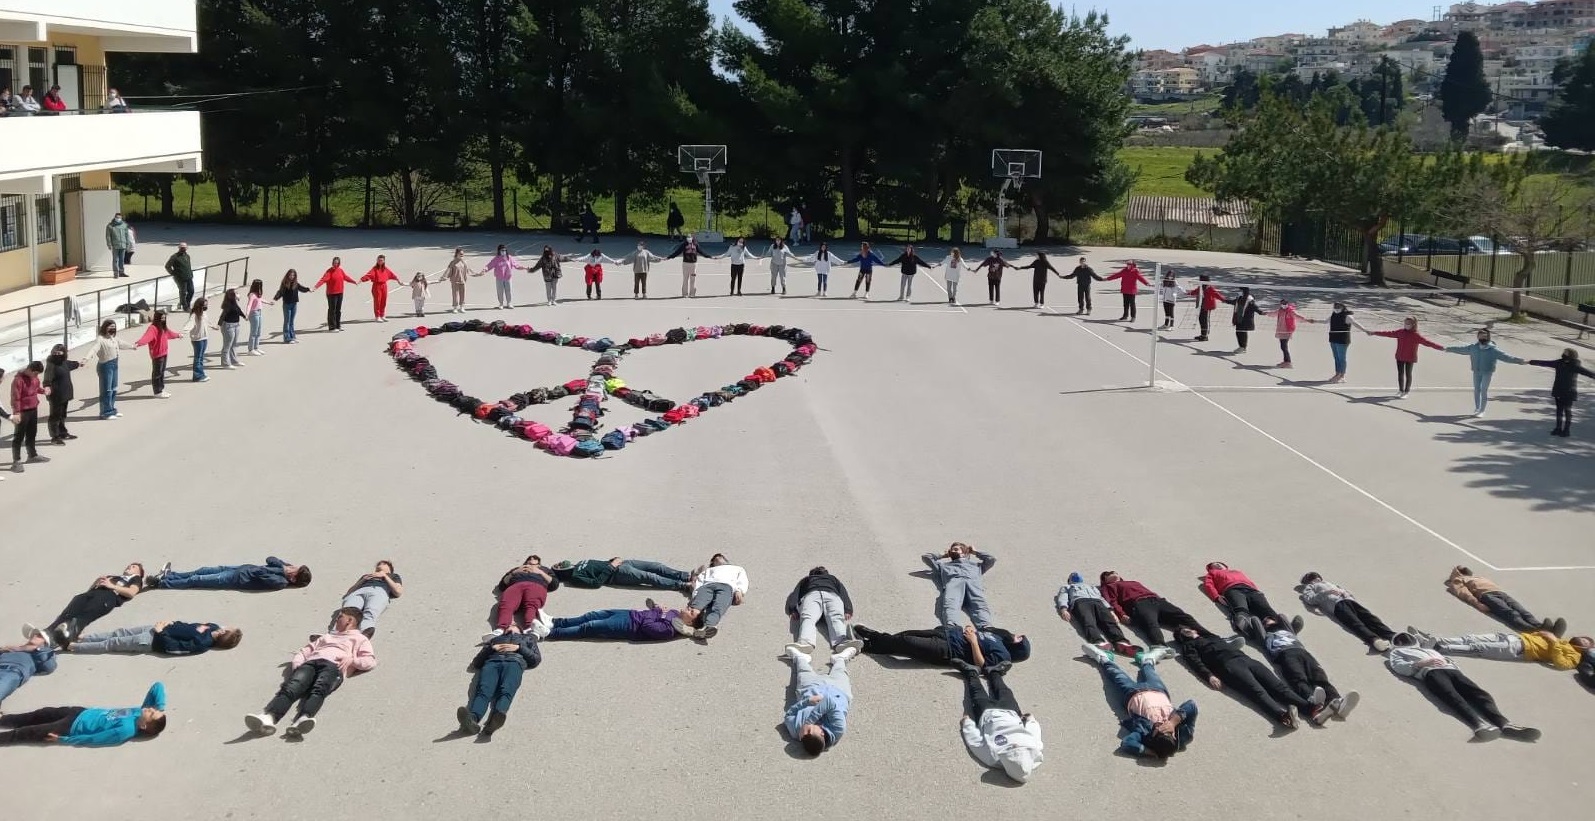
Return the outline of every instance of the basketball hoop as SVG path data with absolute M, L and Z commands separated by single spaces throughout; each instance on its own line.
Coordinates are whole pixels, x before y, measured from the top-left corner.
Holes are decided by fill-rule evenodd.
M 704 219 L 703 228 L 697 235 L 702 242 L 718 242 L 723 239 L 715 229 L 712 180 L 715 175 L 725 174 L 727 167 L 727 153 L 725 145 L 680 145 L 677 150 L 679 172 L 693 174 L 704 190 Z
M 1008 193 L 1020 191 L 1026 178 L 1041 178 L 1042 152 L 1028 149 L 993 149 L 991 157 L 991 170 L 993 176 L 1004 180 L 999 189 L 997 201 L 997 236 L 988 238 L 985 245 L 992 248 L 1018 248 L 1017 239 L 1007 236 L 1007 223 Z
M 710 172 L 701 170 L 696 172 L 696 177 L 699 184 L 707 186 L 709 184 Z

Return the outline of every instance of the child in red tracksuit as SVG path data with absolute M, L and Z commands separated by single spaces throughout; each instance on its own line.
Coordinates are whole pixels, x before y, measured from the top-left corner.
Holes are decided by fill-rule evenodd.
M 389 283 L 397 283 L 402 280 L 390 269 L 386 266 L 385 255 L 379 255 L 374 266 L 360 278 L 360 282 L 370 282 L 374 314 L 376 321 L 381 322 L 386 322 L 386 307 L 389 288 Z
M 584 281 L 587 299 L 602 298 L 603 262 L 607 261 L 619 265 L 620 261 L 603 255 L 599 250 L 593 249 L 590 253 L 582 258 L 583 264 Z
M 1361 326 L 1357 326 L 1369 335 L 1396 339 L 1395 355 L 1398 377 L 1398 386 L 1399 396 L 1404 398 L 1409 394 L 1412 387 L 1413 370 L 1418 357 L 1418 350 L 1420 345 L 1443 351 L 1444 347 L 1425 338 L 1418 330 L 1418 322 L 1416 317 L 1408 316 L 1403 321 L 1403 327 L 1397 330 L 1383 331 L 1369 331 Z
M 1215 288 L 1208 284 L 1210 278 L 1206 275 L 1201 275 L 1198 287 L 1187 292 L 1187 295 L 1198 296 L 1199 318 L 1200 333 L 1194 340 L 1202 342 L 1208 341 L 1210 325 L 1210 314 L 1228 300 Z
M 1108 280 L 1119 280 L 1121 296 L 1123 303 L 1123 312 L 1118 321 L 1136 321 L 1136 297 L 1142 284 L 1150 287 L 1150 283 L 1141 273 L 1134 261 L 1130 261 L 1127 266 L 1116 273 L 1104 278 Z

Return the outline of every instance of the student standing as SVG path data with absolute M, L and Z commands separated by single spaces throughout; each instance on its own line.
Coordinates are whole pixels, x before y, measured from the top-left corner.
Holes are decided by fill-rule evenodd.
M 509 253 L 506 245 L 501 244 L 496 247 L 495 255 L 484 265 L 484 271 L 492 273 L 494 278 L 497 307 L 501 309 L 508 309 L 512 307 L 512 298 L 511 277 L 515 270 L 528 270 L 523 266 L 519 265 L 513 256 Z
M 97 335 L 85 360 L 94 364 L 98 380 L 101 419 L 112 419 L 121 417 L 115 402 L 119 379 L 119 354 L 122 349 L 130 350 L 136 347 L 122 341 L 117 335 L 117 323 L 113 320 L 104 320 L 99 326 Z
M 370 282 L 374 316 L 376 322 L 386 322 L 386 307 L 390 283 L 398 283 L 400 279 L 386 264 L 384 255 L 379 255 L 374 266 L 360 278 L 360 282 Z
M 341 268 L 341 258 L 334 257 L 331 265 L 314 287 L 319 290 L 325 285 L 328 312 L 326 325 L 330 332 L 342 332 L 341 312 L 345 291 L 345 285 L 358 283 Z
M 192 261 L 188 253 L 186 243 L 179 243 L 177 251 L 170 257 L 164 266 L 165 271 L 172 277 L 178 289 L 178 309 L 185 311 L 189 310 L 194 294 Z
M 823 297 L 828 295 L 828 277 L 833 266 L 844 265 L 844 261 L 829 251 L 827 243 L 821 242 L 815 254 L 805 258 L 813 263 L 817 278 L 817 284 L 816 297 Z
M 15 474 L 24 472 L 22 453 L 25 448 L 28 453 L 27 463 L 47 463 L 49 458 L 38 455 L 36 447 L 36 439 L 38 424 L 38 406 L 44 389 L 40 377 L 44 370 L 43 364 L 35 360 L 17 372 L 12 381 L 11 392 L 15 429 L 12 440 L 13 463 L 11 469 Z
M 310 292 L 310 288 L 302 285 L 298 280 L 296 270 L 289 269 L 282 280 L 274 299 L 282 304 L 283 318 L 283 330 L 282 335 L 284 344 L 297 344 L 295 325 L 300 294 Z
M 529 273 L 541 272 L 545 284 L 546 300 L 546 305 L 551 306 L 557 304 L 557 293 L 559 281 L 562 276 L 561 267 L 561 262 L 570 259 L 554 252 L 551 246 L 545 245 L 538 261 L 532 266 L 527 269 Z
M 1234 354 L 1243 354 L 1247 352 L 1249 333 L 1255 330 L 1257 316 L 1268 314 L 1257 305 L 1255 298 L 1251 296 L 1249 288 L 1243 287 L 1235 299 L 1230 301 L 1234 308 L 1232 320 L 1238 346 Z
M 1409 394 L 1412 387 L 1413 375 L 1420 345 L 1443 351 L 1444 347 L 1427 339 L 1418 330 L 1418 320 L 1411 315 L 1404 319 L 1401 329 L 1382 331 L 1369 331 L 1363 329 L 1368 335 L 1396 339 L 1395 357 L 1398 380 L 1399 397 L 1404 398 Z
M 1288 369 L 1293 367 L 1289 346 L 1292 337 L 1296 330 L 1298 314 L 1294 303 L 1287 300 L 1282 302 L 1280 307 L 1275 311 L 1276 323 L 1275 335 L 1279 342 L 1283 358 L 1277 368 Z
M 957 305 L 957 293 L 961 275 L 966 269 L 965 261 L 960 248 L 953 247 L 941 264 L 944 272 L 946 290 L 948 295 L 948 304 Z
M 858 254 L 843 264 L 851 264 L 858 263 L 860 272 L 856 278 L 851 298 L 857 298 L 859 285 L 863 284 L 866 300 L 869 293 L 872 281 L 873 267 L 877 265 L 885 265 L 884 261 L 873 251 L 868 243 L 862 243 Z
M 239 302 L 235 289 L 226 289 L 218 318 L 222 337 L 221 344 L 221 354 L 222 368 L 228 370 L 242 366 L 236 353 L 236 345 L 240 324 L 244 317 L 244 312 Z
M 1075 270 L 1062 278 L 1075 280 L 1077 291 L 1077 315 L 1082 314 L 1089 315 L 1092 309 L 1091 281 L 1105 281 L 1103 277 L 1095 273 L 1093 269 L 1088 265 L 1086 258 L 1081 257 Z
M 907 302 L 911 298 L 913 281 L 919 268 L 931 268 L 931 264 L 926 262 L 916 254 L 913 245 L 908 245 L 902 253 L 885 265 L 890 266 L 895 265 L 900 266 L 901 279 L 900 284 L 899 302 Z
M 205 372 L 205 357 L 208 344 L 208 327 L 204 317 L 208 307 L 208 300 L 201 296 L 192 302 L 189 314 L 189 318 L 183 332 L 190 340 L 193 352 L 193 382 L 209 382 L 208 377 Z
M 260 346 L 263 322 L 263 305 L 269 305 L 274 303 L 264 299 L 263 294 L 264 285 L 262 280 L 256 279 L 251 282 L 244 310 L 249 323 L 249 334 L 246 355 L 261 356 L 265 353 Z
M 1137 317 L 1137 310 L 1136 301 L 1141 284 L 1150 286 L 1150 282 L 1146 279 L 1132 259 L 1122 270 L 1105 278 L 1107 280 L 1119 280 L 1123 311 L 1118 321 L 1135 321 Z
M 419 318 L 425 316 L 424 308 L 429 295 L 428 281 L 422 272 L 416 272 L 409 284 L 412 291 L 412 300 L 414 307 L 414 316 Z
M 1349 346 L 1351 342 L 1351 329 L 1354 324 L 1353 315 L 1344 303 L 1334 302 L 1328 321 L 1328 339 L 1334 362 L 1335 372 L 1329 383 L 1340 383 L 1344 381 L 1347 371 Z M 1307 322 L 1315 324 L 1319 321 L 1305 317 L 1299 317 Z
M 375 668 L 377 661 L 370 640 L 356 628 L 360 615 L 358 611 L 351 608 L 339 612 L 332 632 L 315 639 L 296 652 L 288 664 L 290 672 L 262 713 L 245 715 L 246 727 L 258 735 L 272 735 L 293 705 L 300 704 L 294 722 L 285 733 L 288 738 L 298 738 L 314 729 L 317 716 L 326 699 L 339 687 L 350 672 L 365 672 Z
M 80 366 L 79 362 L 67 359 L 67 346 L 57 342 L 46 361 L 42 382 L 46 392 L 49 409 L 47 424 L 51 444 L 62 445 L 68 440 L 75 440 L 76 436 L 68 432 L 66 425 L 68 405 L 74 398 L 74 386 L 71 373 Z
M 846 720 L 853 696 L 846 664 L 859 653 L 856 648 L 848 648 L 831 654 L 828 674 L 820 674 L 814 670 L 811 657 L 796 644 L 786 646 L 786 656 L 793 668 L 795 701 L 785 709 L 783 724 L 790 738 L 798 742 L 809 755 L 816 756 L 838 744 L 846 730 Z
M 680 256 L 682 260 L 682 278 L 681 297 L 696 298 L 696 266 L 700 252 L 695 238 L 689 236 L 665 258 L 670 259 Z
M 472 273 L 468 267 L 463 249 L 457 247 L 450 261 L 445 268 L 437 283 L 448 281 L 450 285 L 451 299 L 450 313 L 463 313 L 465 309 L 466 279 L 470 276 L 480 276 L 482 272 Z
M 988 297 L 993 307 L 1001 307 L 1000 292 L 1003 269 L 1016 267 L 1004 259 L 1000 250 L 993 250 L 990 255 L 976 265 L 976 269 L 985 268 L 988 285 Z
M 457 709 L 456 714 L 462 734 L 479 735 L 486 740 L 506 723 L 507 715 L 520 686 L 525 672 L 540 665 L 542 657 L 537 637 L 529 633 L 506 633 L 484 644 L 469 666 L 476 674 L 469 703 Z
M 739 238 L 727 249 L 726 253 L 714 258 L 730 260 L 730 273 L 731 279 L 729 295 L 742 295 L 742 288 L 746 265 L 749 259 L 759 259 L 748 251 L 745 238 Z
M 1587 378 L 1595 379 L 1595 373 L 1583 367 L 1576 351 L 1571 348 L 1565 348 L 1558 360 L 1534 360 L 1526 363 L 1533 366 L 1549 368 L 1555 370 L 1551 393 L 1555 407 L 1555 427 L 1550 435 L 1565 437 L 1570 436 L 1572 408 L 1577 399 L 1577 378 L 1581 375 Z
M 595 248 L 581 258 L 583 263 L 584 281 L 586 288 L 586 298 L 592 300 L 596 291 L 596 299 L 602 300 L 603 263 L 607 261 L 618 265 L 620 262 L 601 253 L 599 249 Z
M 1173 272 L 1166 272 L 1158 288 L 1158 292 L 1164 315 L 1164 320 L 1161 328 L 1165 330 L 1174 328 L 1175 306 L 1183 290 L 1178 287 Z
M 1194 341 L 1203 342 L 1208 341 L 1210 329 L 1210 320 L 1212 312 L 1216 310 L 1218 305 L 1228 301 L 1218 290 L 1209 284 L 1211 278 L 1207 275 L 1199 275 L 1199 286 L 1186 292 L 1188 296 L 1196 296 L 1198 305 L 1198 314 L 1199 334 Z
M 684 225 L 684 217 L 678 206 L 675 202 L 670 202 L 667 217 L 667 236 L 674 238 L 681 237 Z
M 1020 269 L 1029 269 L 1033 271 L 1032 284 L 1033 308 L 1045 308 L 1045 293 L 1047 282 L 1047 276 L 1049 272 L 1055 275 L 1062 276 L 1050 263 L 1045 252 L 1037 252 L 1036 258 L 1029 264 L 1016 267 Z
M 167 324 L 167 316 L 165 310 L 156 310 L 149 325 L 139 340 L 135 343 L 135 347 L 148 346 L 151 359 L 152 372 L 151 381 L 152 390 L 156 398 L 170 398 L 170 394 L 165 391 L 165 374 L 170 341 L 181 337 L 180 333 L 171 330 Z
M 622 258 L 619 264 L 625 264 L 629 262 L 633 267 L 634 281 L 634 299 L 647 299 L 647 278 L 653 262 L 664 261 L 665 258 L 652 253 L 646 246 L 645 241 L 639 240 L 635 251 Z M 784 262 L 782 268 L 784 288 Z M 772 266 L 772 281 L 774 275 Z
M 1482 328 L 1476 332 L 1476 343 L 1465 345 L 1444 347 L 1445 352 L 1470 356 L 1473 381 L 1474 408 L 1473 417 L 1482 417 L 1485 413 L 1488 402 L 1489 386 L 1498 363 L 1503 361 L 1513 364 L 1524 364 L 1525 360 L 1505 353 L 1492 342 L 1490 329 Z
M 781 295 L 786 295 L 786 276 L 788 260 L 798 261 L 802 258 L 793 253 L 782 238 L 776 237 L 766 255 L 769 261 L 771 280 L 771 287 L 770 294 L 775 295 L 778 283 Z

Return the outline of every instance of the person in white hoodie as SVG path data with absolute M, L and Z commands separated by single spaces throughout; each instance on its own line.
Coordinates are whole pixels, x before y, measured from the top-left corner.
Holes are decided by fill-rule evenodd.
M 633 265 L 634 281 L 634 299 L 647 299 L 647 277 L 652 263 L 664 261 L 665 257 L 659 256 L 648 250 L 644 241 L 638 240 L 636 251 L 623 257 L 617 264 L 629 264 Z
M 1447 657 L 1435 650 L 1417 646 L 1415 637 L 1398 633 L 1386 658 L 1386 666 L 1398 676 L 1414 679 L 1429 695 L 1443 704 L 1473 730 L 1474 741 L 1491 741 L 1504 735 L 1515 740 L 1534 742 L 1542 736 L 1540 730 L 1511 723 L 1499 710 L 1492 696 L 1469 678 Z
M 708 564 L 697 569 L 690 581 L 691 591 L 689 603 L 672 621 L 672 626 L 683 636 L 701 639 L 713 638 L 718 632 L 718 623 L 733 605 L 742 605 L 749 586 L 747 574 L 742 567 L 730 564 L 724 554 L 715 553 Z
M 1022 711 L 1015 696 L 1004 680 L 1002 673 L 993 670 L 985 672 L 985 686 L 981 685 L 983 660 L 977 647 L 975 664 L 960 660 L 954 661 L 964 674 L 969 708 L 960 723 L 963 740 L 973 756 L 988 768 L 1001 769 L 1012 779 L 1021 783 L 1026 782 L 1043 760 L 1043 746 L 1040 723 L 1030 714 Z
M 967 267 L 960 249 L 955 247 L 941 263 L 944 273 L 949 304 L 957 305 L 957 292 L 962 273 L 966 270 L 975 270 Z
M 815 296 L 822 297 L 828 295 L 828 277 L 833 266 L 846 265 L 845 261 L 830 252 L 827 243 L 821 242 L 815 254 L 803 257 L 802 262 L 813 264 L 817 277 L 817 288 Z
M 1173 272 L 1165 272 L 1158 289 L 1159 298 L 1161 302 L 1164 315 L 1164 321 L 1161 328 L 1165 330 L 1174 328 L 1174 311 L 1182 289 L 1177 285 Z
M 775 295 L 778 283 L 781 295 L 786 295 L 786 278 L 787 260 L 801 261 L 802 257 L 792 253 L 790 249 L 782 238 L 776 238 L 766 254 L 769 261 L 771 279 L 770 293 Z

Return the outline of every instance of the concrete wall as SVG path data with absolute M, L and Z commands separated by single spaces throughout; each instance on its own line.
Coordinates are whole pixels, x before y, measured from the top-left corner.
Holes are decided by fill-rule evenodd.
M 1564 305 L 1559 301 L 1561 292 L 1542 292 L 1557 297 L 1557 301 L 1541 298 L 1531 293 L 1523 295 L 1523 309 L 1537 316 L 1562 321 L 1583 323 L 1583 315 L 1576 307 L 1579 302 L 1595 301 L 1595 290 L 1574 291 L 1573 305 Z M 1387 258 L 1384 267 L 1385 275 L 1388 281 L 1413 284 L 1432 285 L 1437 281 L 1425 269 L 1397 262 Z M 1472 300 L 1508 309 L 1512 308 L 1512 293 L 1503 291 L 1484 289 L 1470 290 L 1468 297 Z M 1455 286 L 1454 282 L 1440 280 L 1440 287 L 1451 288 Z
M 198 172 L 201 149 L 200 113 L 192 111 L 177 111 L 83 116 L 13 117 L 0 120 L 0 145 L 26 147 L 26 150 L 0 152 L 0 190 L 39 191 L 40 181 L 51 176 L 99 169 L 138 170 L 142 167 L 165 166 L 161 170 Z M 175 168 L 177 162 L 187 162 L 187 168 Z
M 51 28 L 66 27 L 91 30 L 111 35 L 119 34 L 164 33 L 172 35 L 194 35 L 197 31 L 197 3 L 193 0 L 47 0 L 0 0 L 0 20 L 24 20 L 41 21 Z
M 1188 239 L 1202 244 L 1204 250 L 1223 251 L 1245 251 L 1253 247 L 1255 236 L 1251 228 L 1214 228 L 1171 220 L 1132 220 L 1127 223 L 1124 244 L 1130 246 L 1139 246 L 1157 238 L 1163 237 Z
M 27 246 L 0 253 L 0 294 L 32 286 L 34 282 L 35 273 L 32 269 L 31 249 Z

